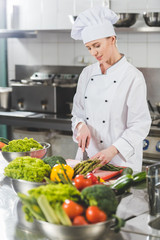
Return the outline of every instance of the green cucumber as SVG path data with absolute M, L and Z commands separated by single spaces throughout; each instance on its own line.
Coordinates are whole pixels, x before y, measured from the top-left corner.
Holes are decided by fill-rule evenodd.
M 133 175 L 133 181 L 134 183 L 138 183 L 146 180 L 146 172 L 140 172 Z
M 9 140 L 5 138 L 1 137 L 0 138 L 0 142 L 7 144 L 9 143 Z
M 123 175 L 129 174 L 132 175 L 133 173 L 133 172 L 132 168 L 128 167 L 127 167 L 123 169 L 122 174 Z
M 123 176 L 117 179 L 115 183 L 111 185 L 111 189 L 113 189 L 114 190 L 116 194 L 121 194 L 123 193 L 131 187 L 133 183 L 133 176 L 129 174 L 125 175 L 123 175 Z

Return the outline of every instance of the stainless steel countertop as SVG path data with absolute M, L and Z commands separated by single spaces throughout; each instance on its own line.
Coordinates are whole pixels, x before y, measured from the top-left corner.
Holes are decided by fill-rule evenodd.
M 8 164 L 4 159 L 0 152 L 0 240 L 48 240 L 47 238 L 37 231 L 33 224 L 25 221 L 24 216 L 21 210 L 21 205 L 19 199 L 16 194 L 12 188 L 9 180 L 5 178 L 3 174 L 5 166 Z M 135 217 L 127 221 L 125 226 L 120 233 L 116 234 L 111 230 L 107 232 L 103 239 L 98 240 L 137 240 L 135 239 L 142 240 L 154 240 L 160 238 L 160 232 L 153 229 L 148 226 L 148 222 L 151 218 L 148 213 L 148 202 L 147 193 L 146 189 L 140 188 L 138 189 L 131 189 L 132 194 L 122 199 L 117 210 L 117 215 L 125 219 L 132 216 L 136 216 Z M 55 238 L 52 240 L 63 240 Z

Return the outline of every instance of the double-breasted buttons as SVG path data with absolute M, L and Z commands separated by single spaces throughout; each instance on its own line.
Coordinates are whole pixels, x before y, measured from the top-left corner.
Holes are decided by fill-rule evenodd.
M 116 80 L 114 80 L 114 83 L 116 83 Z
M 87 96 L 85 96 L 85 99 L 87 99 Z
M 105 100 L 105 102 L 108 102 L 108 100 Z
M 88 116 L 86 119 L 89 120 Z
M 91 82 L 92 81 L 95 79 L 91 78 Z
M 100 139 L 100 143 L 103 143 L 102 139 L 101 141 Z
M 104 123 L 105 123 L 105 120 L 101 121 Z

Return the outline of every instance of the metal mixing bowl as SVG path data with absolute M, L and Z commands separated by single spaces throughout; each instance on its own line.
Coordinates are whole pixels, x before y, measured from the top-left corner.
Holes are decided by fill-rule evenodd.
M 21 192 L 19 193 L 23 193 L 27 195 L 28 195 L 28 190 L 38 187 L 42 185 L 46 185 L 48 183 L 44 182 L 32 182 L 24 180 L 18 179 L 14 179 L 9 177 L 5 177 L 9 179 L 10 179 L 12 188 L 13 188 L 16 193 Z
M 16 158 L 16 157 L 27 156 L 38 158 L 42 158 L 41 159 L 45 157 L 50 146 L 50 144 L 45 142 L 40 142 L 40 143 L 43 147 L 43 149 L 33 151 L 23 152 L 3 152 L 3 151 L 1 152 L 3 157 L 4 157 L 7 162 L 10 162 Z
M 153 27 L 151 26 L 155 27 L 153 26 L 158 27 L 160 26 L 160 12 L 147 12 L 146 14 L 146 11 L 143 15 L 145 22 L 147 25 Z
M 113 25 L 116 27 L 129 27 L 136 23 L 136 21 L 138 17 L 139 14 L 137 13 L 117 13 L 118 17 L 119 15 L 119 20 Z
M 48 238 L 52 240 L 52 239 L 61 240 L 80 240 L 84 239 L 89 240 L 97 240 L 101 239 L 102 236 L 109 231 L 110 228 L 113 222 L 113 219 L 107 221 L 95 224 L 86 225 L 80 226 L 69 226 L 71 227 L 53 224 L 47 222 L 36 220 L 35 219 L 34 223 L 40 231 Z

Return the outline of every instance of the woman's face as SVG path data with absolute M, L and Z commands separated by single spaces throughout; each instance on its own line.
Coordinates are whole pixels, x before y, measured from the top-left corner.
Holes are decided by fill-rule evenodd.
M 106 62 L 110 59 L 113 52 L 113 46 L 115 46 L 115 38 L 114 36 L 112 37 L 106 38 L 95 40 L 85 44 L 85 45 L 92 56 L 93 56 L 101 63 Z

